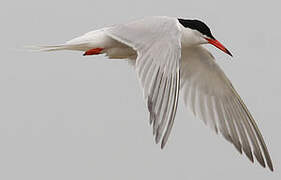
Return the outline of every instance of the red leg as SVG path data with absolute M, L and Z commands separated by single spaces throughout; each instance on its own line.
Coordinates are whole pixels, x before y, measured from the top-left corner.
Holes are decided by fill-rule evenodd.
M 105 48 L 93 48 L 95 49 L 91 49 L 87 51 L 83 54 L 83 56 L 90 55 L 97 55 L 101 53 L 101 51 Z

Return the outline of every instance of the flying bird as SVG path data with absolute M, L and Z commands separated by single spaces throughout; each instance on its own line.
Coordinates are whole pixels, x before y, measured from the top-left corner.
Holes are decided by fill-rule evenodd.
M 144 93 L 144 98 L 147 103 L 147 107 L 150 113 L 150 123 L 153 128 L 153 133 L 156 143 L 161 142 L 161 148 L 164 148 L 172 129 L 174 122 L 178 104 L 179 95 L 180 91 L 186 106 L 200 119 L 217 133 L 219 132 L 227 141 L 233 144 L 240 153 L 244 152 L 249 159 L 254 162 L 253 154 L 263 167 L 268 166 L 273 172 L 273 165 L 267 147 L 255 121 L 244 103 L 225 74 L 216 63 L 215 59 L 209 51 L 201 45 L 211 44 L 231 56 L 232 55 L 212 34 L 208 26 L 200 20 L 186 19 L 158 16 L 160 17 L 149 17 L 123 24 L 116 25 L 89 32 L 60 45 L 50 46 L 38 46 L 39 50 L 45 51 L 72 50 L 83 51 L 85 56 L 104 54 L 111 59 L 127 59 L 133 64 Z

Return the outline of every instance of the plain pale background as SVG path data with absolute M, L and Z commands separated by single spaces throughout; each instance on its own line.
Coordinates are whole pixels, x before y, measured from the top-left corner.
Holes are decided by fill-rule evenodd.
M 281 154 L 280 130 L 281 126 L 280 93 L 281 89 L 280 70 L 280 48 L 279 43 L 281 39 L 280 10 L 280 1 L 193 1 L 189 0 L 181 1 L 153 1 L 149 0 L 135 1 L 99 1 L 95 0 L 81 1 L 54 0 L 42 1 L 35 0 L 17 1 L 11 0 L 1 2 L 0 17 L 1 26 L 0 47 L 0 179 L 7 180 L 78 180 L 130 179 L 134 180 L 153 179 L 196 179 L 280 179 Z M 268 146 L 275 168 L 273 173 L 256 164 L 252 164 L 245 156 L 241 156 L 235 149 L 220 136 L 216 135 L 199 120 L 194 118 L 181 101 L 172 133 L 165 149 L 161 151 L 159 145 L 155 145 L 152 136 L 152 131 L 148 123 L 148 113 L 134 71 L 123 60 L 108 60 L 102 56 L 83 57 L 81 52 L 33 53 L 19 49 L 25 45 L 58 44 L 87 32 L 109 25 L 126 22 L 146 16 L 161 15 L 200 19 L 207 23 L 215 36 L 235 55 L 231 58 L 211 46 L 207 46 L 217 59 L 219 64 L 230 78 L 255 118 Z

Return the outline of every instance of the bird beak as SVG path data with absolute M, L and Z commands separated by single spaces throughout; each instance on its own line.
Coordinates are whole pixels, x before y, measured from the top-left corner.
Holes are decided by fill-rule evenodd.
M 219 41 L 215 39 L 205 38 L 208 42 L 209 43 L 213 45 L 227 54 L 231 56 L 233 55 L 219 42 Z

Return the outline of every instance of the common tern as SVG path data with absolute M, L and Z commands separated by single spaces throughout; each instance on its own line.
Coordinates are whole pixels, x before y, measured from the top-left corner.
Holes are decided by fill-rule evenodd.
M 69 50 L 74 50 L 83 51 L 85 56 L 104 54 L 111 59 L 127 59 L 133 64 L 143 89 L 144 95 L 150 115 L 150 123 L 152 125 L 156 143 L 161 142 L 161 148 L 164 148 L 173 126 L 178 104 L 179 92 L 181 91 L 185 104 L 193 113 L 196 116 L 203 120 L 205 124 L 211 127 L 216 133 L 220 132 L 225 139 L 234 145 L 240 153 L 244 152 L 249 159 L 254 162 L 253 153 L 257 160 L 264 168 L 267 165 L 273 172 L 273 165 L 267 147 L 255 121 L 244 103 L 225 74 L 216 63 L 215 59 L 209 51 L 201 45 L 206 44 L 211 44 L 231 56 L 232 55 L 212 34 L 208 26 L 200 20 L 186 19 L 158 16 L 160 17 L 149 17 L 123 24 L 116 25 L 89 32 L 60 45 L 50 46 L 38 46 L 39 50 L 46 51 Z

